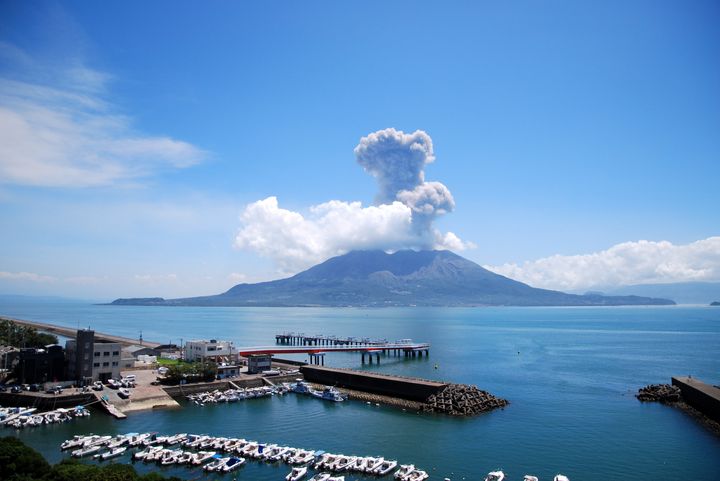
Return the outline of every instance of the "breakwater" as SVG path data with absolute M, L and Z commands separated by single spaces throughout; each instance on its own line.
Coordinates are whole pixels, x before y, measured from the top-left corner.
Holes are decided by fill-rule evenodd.
M 321 384 L 344 387 L 355 390 L 410 400 L 423 402 L 450 384 L 448 383 L 410 378 L 353 370 L 306 365 L 299 368 L 302 374 L 307 381 Z
M 381 402 L 405 408 L 415 409 L 419 411 L 440 413 L 461 416 L 471 416 L 506 406 L 508 402 L 474 386 L 372 373 L 347 369 L 328 368 L 315 366 L 304 366 L 299 369 L 308 382 L 337 386 L 348 389 L 352 398 L 372 402 Z
M 672 384 L 652 384 L 639 389 L 636 398 L 644 402 L 658 402 L 684 411 L 717 435 L 720 436 L 720 389 L 688 376 L 689 377 L 672 377 Z

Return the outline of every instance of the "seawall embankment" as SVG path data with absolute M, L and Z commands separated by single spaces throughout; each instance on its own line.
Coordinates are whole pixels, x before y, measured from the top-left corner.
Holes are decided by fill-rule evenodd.
M 685 402 L 716 422 L 720 422 L 720 389 L 696 379 L 688 376 L 689 377 L 672 377 L 672 385 L 678 387 L 682 393 L 682 397 Z
M 448 383 L 410 378 L 346 369 L 332 368 L 307 365 L 299 368 L 306 380 L 310 382 L 347 388 L 352 390 L 365 392 L 420 402 L 425 402 L 429 397 L 438 393 L 448 386 Z

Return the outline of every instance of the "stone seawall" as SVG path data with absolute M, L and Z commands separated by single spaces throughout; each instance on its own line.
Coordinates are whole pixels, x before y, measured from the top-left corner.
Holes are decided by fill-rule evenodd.
M 672 377 L 672 385 L 678 387 L 681 391 L 683 400 L 696 409 L 714 421 L 720 422 L 720 389 L 716 387 L 690 377 Z
M 429 397 L 438 393 L 448 386 L 449 383 L 400 377 L 361 371 L 313 366 L 308 365 L 300 367 L 300 370 L 306 380 L 315 383 L 342 387 L 354 390 L 395 397 L 412 401 L 425 402 Z
M 18 393 L 1 392 L 0 395 L 0 405 L 7 406 L 34 407 L 43 410 L 49 410 L 59 408 L 65 408 L 83 405 L 96 401 L 96 399 L 93 393 L 77 393 L 54 395 L 47 395 L 43 393 L 34 393 L 30 392 Z

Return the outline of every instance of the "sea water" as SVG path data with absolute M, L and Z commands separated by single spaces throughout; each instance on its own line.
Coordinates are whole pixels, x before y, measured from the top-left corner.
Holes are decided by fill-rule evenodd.
M 238 346 L 273 345 L 277 333 L 288 331 L 316 334 L 394 339 L 407 338 L 431 343 L 430 358 L 381 357 L 381 364 L 361 365 L 359 353 L 327 353 L 326 365 L 473 384 L 511 402 L 507 408 L 471 418 L 430 415 L 359 402 L 333 403 L 294 395 L 248 400 L 232 404 L 200 406 L 184 403 L 182 409 L 134 413 L 121 422 L 97 412 L 91 418 L 21 431 L 1 430 L 2 435 L 15 434 L 55 463 L 67 455 L 59 452 L 59 442 L 78 433 L 185 432 L 237 437 L 344 454 L 377 455 L 416 465 L 430 473 L 432 479 L 480 479 L 489 471 L 503 468 L 509 480 L 520 480 L 527 472 L 548 480 L 561 471 L 573 480 L 650 479 L 720 479 L 720 439 L 684 412 L 654 403 L 641 403 L 633 397 L 638 388 L 651 383 L 667 383 L 673 375 L 691 375 L 713 384 L 720 384 L 720 308 L 676 306 L 658 307 L 551 308 L 419 308 L 393 309 L 133 307 L 60 302 L 20 302 L 0 300 L 0 315 L 84 328 L 165 343 L 201 338 L 230 339 Z M 227 479 L 282 480 L 289 470 L 288 466 L 250 462 Z M 203 479 L 202 470 L 137 464 L 139 471 L 156 470 L 190 479 Z M 127 456 L 113 462 L 130 462 Z M 347 479 L 361 478 L 351 473 Z

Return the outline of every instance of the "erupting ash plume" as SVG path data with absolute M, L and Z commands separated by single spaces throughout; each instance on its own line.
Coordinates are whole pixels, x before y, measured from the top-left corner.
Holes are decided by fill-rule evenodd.
M 359 249 L 379 249 L 390 251 L 405 249 L 443 249 L 462 250 L 473 245 L 460 240 L 453 232 L 441 233 L 431 225 L 436 217 L 454 211 L 455 202 L 448 188 L 442 182 L 425 182 L 425 166 L 435 161 L 432 140 L 428 134 L 420 130 L 408 134 L 389 127 L 362 137 L 354 151 L 357 162 L 378 181 L 379 190 L 373 206 L 363 207 L 361 203 L 332 200 L 310 208 L 308 216 L 280 208 L 275 196 L 249 204 L 241 216 L 242 225 L 235 240 L 236 247 L 252 249 L 264 256 L 275 259 L 283 271 L 291 273 L 336 255 Z

